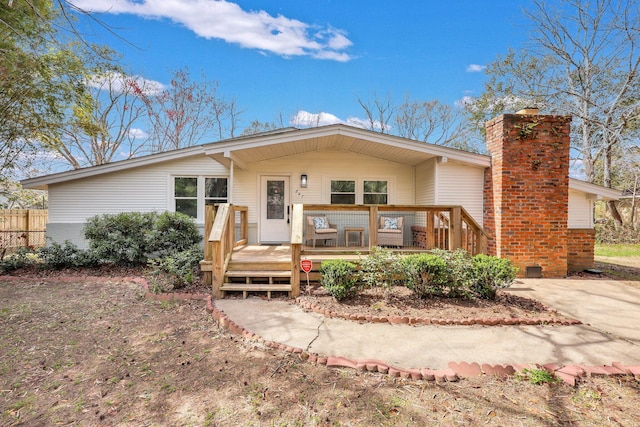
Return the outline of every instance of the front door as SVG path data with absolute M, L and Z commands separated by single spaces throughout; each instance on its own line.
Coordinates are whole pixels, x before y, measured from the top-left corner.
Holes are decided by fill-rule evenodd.
M 285 176 L 261 176 L 261 198 L 260 243 L 282 243 L 290 241 L 290 215 L 289 192 L 289 177 Z

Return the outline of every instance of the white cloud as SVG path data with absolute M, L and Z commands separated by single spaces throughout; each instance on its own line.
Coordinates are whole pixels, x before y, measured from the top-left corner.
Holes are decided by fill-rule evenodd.
M 129 130 L 129 137 L 133 139 L 143 139 L 149 137 L 148 133 L 141 129 L 137 128 L 133 128 Z
M 483 72 L 486 68 L 487 67 L 482 65 L 476 64 L 471 64 L 467 67 L 466 72 Z
M 159 82 L 152 80 L 150 80 L 138 75 L 132 76 L 116 72 L 109 72 L 109 73 L 98 75 L 93 75 L 87 79 L 87 83 L 89 86 L 99 90 L 109 90 L 115 93 L 123 93 L 125 86 L 129 85 L 133 82 L 135 82 L 137 87 L 146 95 L 154 95 L 165 89 L 165 85 Z
M 353 58 L 347 53 L 343 51 L 353 44 L 346 36 L 344 31 L 330 27 L 321 27 L 279 15 L 273 16 L 265 11 L 243 10 L 238 4 L 222 0 L 75 0 L 74 5 L 86 11 L 116 14 L 132 14 L 147 18 L 159 19 L 164 18 L 183 25 L 198 35 L 207 39 L 216 38 L 248 48 L 262 50 L 286 57 L 293 56 L 310 56 L 315 58 L 346 62 Z
M 299 110 L 290 120 L 290 124 L 295 127 L 314 127 L 323 126 L 340 123 L 344 123 L 344 121 L 340 119 L 336 116 L 330 113 L 326 113 L 322 112 L 318 113 L 311 113 L 303 110 Z
M 311 113 L 300 109 L 290 120 L 290 125 L 296 127 L 313 127 L 324 126 L 334 124 L 343 124 L 364 129 L 369 129 L 371 128 L 369 120 L 352 116 L 344 120 L 330 113 L 323 112 L 317 113 Z M 381 123 L 376 121 L 373 125 L 373 130 L 379 131 L 382 127 Z M 391 125 L 386 127 L 387 132 L 391 129 Z

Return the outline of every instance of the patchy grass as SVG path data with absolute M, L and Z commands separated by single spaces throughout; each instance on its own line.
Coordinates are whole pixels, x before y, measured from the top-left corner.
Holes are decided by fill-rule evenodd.
M 595 256 L 600 257 L 640 257 L 640 245 L 635 244 L 595 244 Z
M 482 377 L 441 384 L 390 378 L 380 374 L 310 365 L 297 356 L 249 343 L 220 329 L 206 311 L 203 301 L 164 304 L 145 301 L 137 284 L 116 279 L 97 281 L 82 279 L 71 281 L 58 277 L 4 281 L 0 277 L 0 425 L 114 425 L 291 426 L 367 426 L 371 425 L 560 426 L 636 425 L 640 417 L 640 383 L 629 377 L 586 379 L 575 388 L 559 383 L 533 384 L 513 378 Z

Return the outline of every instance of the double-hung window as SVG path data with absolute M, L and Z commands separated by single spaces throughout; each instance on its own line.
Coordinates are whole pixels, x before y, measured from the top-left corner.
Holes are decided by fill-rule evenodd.
M 388 184 L 388 180 L 337 180 L 331 180 L 330 197 L 330 204 L 389 204 Z
M 194 218 L 199 221 L 204 221 L 204 206 L 220 203 L 226 203 L 228 200 L 228 179 L 224 177 L 183 176 L 173 178 L 173 196 L 174 203 L 173 207 L 174 211 L 182 213 Z

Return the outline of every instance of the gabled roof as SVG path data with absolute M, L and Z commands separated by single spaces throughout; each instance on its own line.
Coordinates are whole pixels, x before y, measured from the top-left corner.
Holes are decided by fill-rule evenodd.
M 412 140 L 400 137 L 366 130 L 342 124 L 324 126 L 304 129 L 287 128 L 191 147 L 90 167 L 23 180 L 21 185 L 25 188 L 46 190 L 49 185 L 145 166 L 191 157 L 206 155 L 229 168 L 233 160 L 234 166 L 244 169 L 252 163 L 304 153 L 330 149 L 347 151 L 413 166 L 435 157 L 445 158 L 449 161 L 485 168 L 490 167 L 491 161 L 489 156 Z M 594 199 L 616 200 L 622 195 L 620 191 L 570 178 L 570 189 L 588 194 Z
M 414 166 L 434 157 L 446 157 L 447 159 L 479 167 L 490 167 L 490 160 L 488 156 L 417 141 L 391 135 L 370 131 L 341 124 L 263 135 L 242 139 L 236 139 L 203 146 L 205 153 L 228 167 L 232 159 L 240 169 L 251 163 L 309 152 L 332 149 L 338 149 L 387 160 L 410 166 Z
M 488 156 L 412 140 L 353 127 L 341 124 L 305 129 L 288 128 L 191 147 L 154 154 L 116 162 L 27 179 L 21 182 L 24 188 L 45 189 L 50 185 L 159 163 L 201 155 L 207 155 L 228 167 L 233 159 L 236 166 L 242 168 L 251 163 L 308 152 L 329 149 L 339 149 L 392 161 L 412 166 L 434 157 L 443 157 L 450 160 L 479 167 L 490 167 L 490 160 Z

